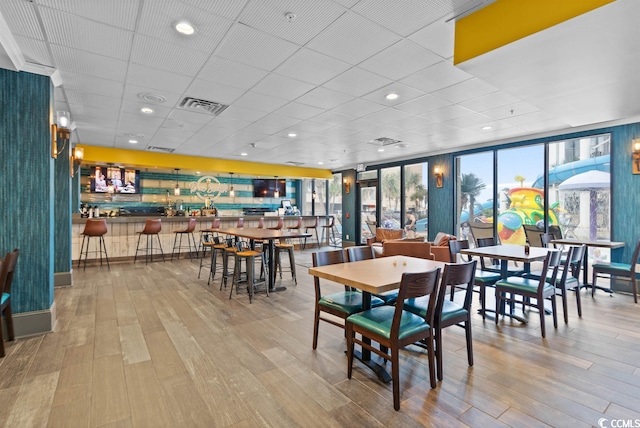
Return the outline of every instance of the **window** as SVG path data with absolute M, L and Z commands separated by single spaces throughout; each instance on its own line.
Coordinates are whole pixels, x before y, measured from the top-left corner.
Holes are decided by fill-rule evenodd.
M 379 226 L 383 228 L 394 229 L 399 229 L 401 224 L 400 203 L 400 167 L 389 168 L 381 169 L 381 220 Z
M 406 216 L 404 225 L 407 232 L 407 237 L 427 237 L 428 233 L 428 211 L 427 207 L 428 199 L 428 163 L 421 163 L 404 166 L 404 192 Z
M 489 224 L 493 223 L 493 181 L 494 167 L 493 150 L 476 154 L 457 156 L 457 169 L 458 174 L 457 181 L 456 209 L 459 235 L 460 239 L 468 239 L 473 244 L 470 228 L 475 222 Z

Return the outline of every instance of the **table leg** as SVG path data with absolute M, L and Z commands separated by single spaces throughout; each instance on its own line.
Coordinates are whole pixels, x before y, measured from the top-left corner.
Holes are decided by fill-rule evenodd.
M 362 351 L 358 351 L 354 349 L 354 357 L 361 361 L 365 365 L 371 369 L 378 377 L 382 382 L 389 383 L 392 379 L 390 374 L 379 364 L 371 360 L 371 351 L 363 347 Z M 363 311 L 371 308 L 371 293 L 362 291 Z M 363 337 L 363 342 L 369 345 L 371 342 L 369 338 Z
M 275 267 L 275 240 L 271 239 L 268 242 L 269 274 L 268 282 L 269 292 L 277 292 L 286 290 L 286 287 L 283 286 L 279 287 L 275 287 L 275 280 L 276 276 Z
M 588 246 L 584 253 L 583 266 L 583 284 L 578 288 L 577 292 L 579 292 L 581 287 L 589 288 L 593 288 L 593 285 L 589 283 L 588 279 Z M 596 286 L 596 289 L 612 294 L 614 292 L 609 288 L 600 286 Z

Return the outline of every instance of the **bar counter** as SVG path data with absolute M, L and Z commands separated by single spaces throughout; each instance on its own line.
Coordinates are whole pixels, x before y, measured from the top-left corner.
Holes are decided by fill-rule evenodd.
M 170 257 L 176 231 L 186 229 L 190 216 L 175 216 L 171 217 L 158 215 L 143 216 L 99 217 L 107 220 L 108 232 L 104 237 L 109 259 L 114 261 L 134 258 L 139 234 L 143 229 L 147 219 L 161 219 L 162 225 L 162 230 L 159 235 L 164 253 Z M 83 237 L 82 233 L 87 219 L 75 214 L 72 218 L 72 260 L 77 263 Z M 279 216 L 256 216 L 241 216 L 244 220 L 244 227 L 257 227 L 260 218 L 264 218 L 264 224 L 265 228 L 276 226 Z M 194 234 L 197 244 L 200 237 L 200 231 L 212 227 L 214 216 L 196 216 L 197 224 Z M 218 216 L 221 220 L 221 228 L 227 228 L 236 227 L 239 216 Z M 284 216 L 284 228 L 297 225 L 298 216 Z M 313 224 L 315 216 L 303 216 L 303 227 Z M 325 224 L 326 216 L 319 216 L 318 228 Z M 94 237 L 91 241 L 91 251 L 97 244 L 98 240 Z M 90 253 L 88 260 L 96 259 L 99 255 Z M 310 245 L 315 244 L 315 235 L 309 240 Z M 143 247 L 145 242 L 140 242 Z

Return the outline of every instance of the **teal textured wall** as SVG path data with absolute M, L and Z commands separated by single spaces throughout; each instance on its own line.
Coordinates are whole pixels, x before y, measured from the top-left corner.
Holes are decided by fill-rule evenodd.
M 52 88 L 49 77 L 0 69 L 0 184 L 1 221 L 0 226 L 0 252 L 5 253 L 15 248 L 21 250 L 12 288 L 12 309 L 14 313 L 28 312 L 49 309 L 53 302 L 53 211 L 54 161 L 51 157 L 49 120 Z
M 58 145 L 58 150 L 61 150 L 55 163 L 53 188 L 54 186 L 54 220 L 55 224 L 54 233 L 54 273 L 70 272 L 72 263 L 71 232 L 71 184 L 69 159 L 70 153 L 70 145 L 68 142 L 63 149 L 61 145 Z

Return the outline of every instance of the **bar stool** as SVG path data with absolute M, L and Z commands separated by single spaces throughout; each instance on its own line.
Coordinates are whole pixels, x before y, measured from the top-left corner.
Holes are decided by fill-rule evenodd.
M 196 245 L 195 238 L 193 234 L 196 226 L 196 219 L 192 217 L 189 219 L 186 229 L 174 231 L 175 237 L 172 252 L 171 259 L 172 261 L 177 249 L 178 251 L 177 258 L 180 259 L 180 249 L 184 248 L 188 248 L 189 257 L 192 259 L 192 248 L 191 243 L 193 240 L 193 248 L 196 248 L 196 257 L 198 254 L 198 246 Z M 188 245 L 183 247 L 181 243 L 182 238 L 186 233 L 187 237 Z M 178 236 L 180 236 L 180 239 L 178 243 Z
M 277 225 L 273 227 L 269 227 L 268 229 L 273 230 L 280 230 L 283 228 L 284 224 L 284 219 L 283 217 L 279 217 Z
M 258 221 L 258 224 L 257 228 L 262 229 L 264 229 L 264 218 L 262 217 L 260 217 Z
M 296 224 L 292 226 L 288 226 L 287 229 L 288 231 L 293 232 L 295 231 L 300 232 L 303 226 L 302 222 L 302 218 L 300 215 Z M 298 244 L 300 247 L 300 238 L 298 238 Z
M 159 233 L 161 230 L 161 219 L 146 219 L 144 230 L 137 232 L 139 235 L 136 251 L 134 258 L 134 265 L 139 251 L 145 252 L 145 263 L 149 263 L 149 260 L 153 261 L 153 236 L 157 237 L 159 248 L 162 255 L 163 262 L 165 261 L 164 254 L 162 249 L 161 242 L 159 237 Z M 146 247 L 142 249 L 140 247 L 140 241 L 143 235 L 147 236 L 146 237 Z
M 210 260 L 209 272 L 209 276 L 208 280 L 207 285 L 210 285 L 210 283 L 215 277 L 218 264 L 222 269 L 223 265 L 224 253 L 226 244 L 221 242 L 219 237 L 217 236 L 211 238 L 209 235 L 203 235 L 203 249 L 210 248 L 212 252 Z M 199 270 L 198 279 L 200 279 L 201 272 L 203 265 L 203 261 L 205 257 L 201 257 L 200 266 Z M 218 259 L 218 255 L 220 256 Z
M 230 276 L 233 282 L 233 273 L 230 272 L 228 266 L 230 258 L 233 258 L 235 262 L 235 253 L 237 250 L 236 246 L 234 246 L 234 238 L 230 238 L 226 238 L 222 254 L 223 258 L 222 263 L 222 274 L 220 288 L 221 291 L 224 285 L 226 288 L 227 280 Z M 236 242 L 241 242 L 240 240 Z
M 264 283 L 267 296 L 270 294 L 267 285 L 268 273 L 265 256 L 263 251 L 258 251 L 250 249 L 245 242 L 240 241 L 236 243 L 234 274 L 232 286 L 230 290 L 229 299 L 233 298 L 232 297 L 234 287 L 237 293 L 242 280 L 242 261 L 245 261 L 246 271 L 246 281 L 250 304 L 253 297 L 255 287 Z M 256 282 L 255 273 L 255 265 L 256 257 L 260 257 L 261 272 L 264 272 L 264 278 Z
M 220 228 L 221 220 L 217 217 L 213 219 L 211 228 L 205 229 L 200 230 L 200 243 L 202 250 L 202 258 L 206 257 L 206 247 L 202 246 L 204 234 L 209 235 L 209 241 L 212 241 L 213 236 L 218 236 L 217 230 Z
M 106 219 L 87 219 L 84 229 L 82 233 L 83 237 L 78 264 L 78 269 L 79 267 L 84 253 L 84 268 L 86 271 L 86 266 L 89 250 L 90 239 L 93 237 L 99 238 L 98 249 L 90 252 L 92 253 L 100 254 L 100 264 L 102 267 L 102 261 L 103 253 L 109 269 L 110 267 L 106 247 L 104 240 L 104 236 L 107 232 L 107 224 Z M 86 249 L 85 246 L 85 239 L 86 241 Z
M 318 222 L 319 220 L 317 215 L 313 224 L 305 226 L 305 234 L 309 232 L 309 229 L 312 229 L 315 233 L 318 248 L 320 248 L 320 242 L 318 236 L 318 232 L 317 228 L 318 226 Z M 303 246 L 303 251 L 306 247 L 306 245 L 307 239 L 305 236 Z
M 330 221 L 326 224 L 322 226 L 323 230 L 322 234 L 323 238 L 323 242 L 327 242 L 327 245 L 331 245 L 330 243 L 332 238 L 334 243 L 336 242 L 335 237 L 334 227 L 335 225 L 335 217 L 331 215 Z M 325 234 L 326 232 L 326 236 L 325 238 Z M 331 235 L 328 234 L 330 233 Z
M 289 261 L 289 269 L 284 272 L 291 272 L 293 281 L 297 286 L 297 281 L 295 265 L 294 249 L 294 245 L 290 243 L 277 242 L 275 245 L 275 266 L 276 272 L 280 272 L 280 277 L 282 280 L 282 274 L 283 272 L 280 253 L 285 251 L 288 253 Z

